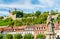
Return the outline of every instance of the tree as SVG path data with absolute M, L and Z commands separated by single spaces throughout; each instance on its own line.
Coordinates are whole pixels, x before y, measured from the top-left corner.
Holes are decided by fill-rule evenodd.
M 36 15 L 37 17 L 42 13 L 40 11 L 36 11 L 35 13 L 35 17 Z
M 2 26 L 6 26 L 10 24 L 13 20 L 10 18 L 6 18 L 8 19 L 2 20 L 0 18 L 0 25 Z
M 22 26 L 24 24 L 22 20 L 14 20 L 14 26 Z
M 45 39 L 46 36 L 43 34 L 37 34 L 36 39 Z
M 13 39 L 13 35 L 11 34 L 6 34 L 5 39 Z
M 32 34 L 25 34 L 24 39 L 34 39 Z
M 14 37 L 14 39 L 21 39 L 22 37 L 22 35 L 20 34 L 15 34 Z
M 1 33 L 0 35 L 0 39 L 3 39 L 3 35 Z
M 10 26 L 13 20 L 12 18 L 8 18 L 3 21 L 7 23 L 6 24 Z
M 5 17 L 0 16 L 0 19 L 3 19 Z
M 23 17 L 23 11 L 18 11 L 16 10 L 11 13 L 14 15 L 16 14 L 16 18 L 17 18 Z
M 14 25 L 14 21 L 13 21 L 7 25 L 13 27 Z
M 60 13 L 59 15 L 56 20 L 56 21 L 60 22 Z
M 10 17 L 4 20 L 8 22 L 8 21 L 12 21 L 14 20 Z
M 51 14 L 54 15 L 55 15 L 59 12 L 52 10 L 51 10 Z
M 46 23 L 47 18 L 48 14 L 49 13 L 44 13 L 42 14 L 38 16 L 40 17 L 37 17 L 36 22 L 36 24 L 39 24 Z

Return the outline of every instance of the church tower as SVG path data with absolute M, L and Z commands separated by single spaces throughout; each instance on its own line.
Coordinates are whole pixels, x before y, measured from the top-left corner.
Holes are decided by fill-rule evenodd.
M 12 17 L 12 14 L 9 8 L 9 12 L 8 10 L 9 14 L 8 18 L 9 17 Z
M 50 11 L 49 14 L 47 18 L 47 24 L 46 35 L 46 39 L 55 39 L 54 27 L 53 20 L 51 13 Z
M 9 16 L 7 17 L 13 18 L 11 19 L 16 20 L 16 13 L 14 16 L 10 10 L 9 8 Z M 16 11 L 16 8 L 14 8 L 14 11 Z

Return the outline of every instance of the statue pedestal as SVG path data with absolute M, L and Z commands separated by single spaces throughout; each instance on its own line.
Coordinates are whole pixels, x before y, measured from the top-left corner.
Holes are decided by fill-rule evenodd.
M 46 35 L 46 39 L 56 39 L 55 36 L 56 34 L 52 32 L 47 32 Z

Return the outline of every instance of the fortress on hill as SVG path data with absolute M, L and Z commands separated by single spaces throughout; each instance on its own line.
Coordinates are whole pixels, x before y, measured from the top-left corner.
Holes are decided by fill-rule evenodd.
M 8 16 L 4 16 L 4 19 L 11 18 L 14 20 L 16 20 L 16 14 L 13 15 L 11 11 L 9 9 L 8 13 L 9 11 L 8 15 L 9 14 Z M 13 10 L 16 11 L 16 8 Z
M 4 16 L 4 19 L 11 18 L 14 20 L 19 20 L 24 18 L 17 18 L 17 14 L 14 14 L 14 16 L 10 10 L 9 9 L 8 13 L 9 11 L 8 16 Z M 52 18 L 57 19 L 58 15 L 57 13 L 56 15 L 52 15 Z M 16 7 L 14 10 L 15 11 L 17 11 Z M 34 18 L 32 17 L 26 17 L 29 18 Z M 35 16 L 35 18 L 36 18 L 36 17 Z

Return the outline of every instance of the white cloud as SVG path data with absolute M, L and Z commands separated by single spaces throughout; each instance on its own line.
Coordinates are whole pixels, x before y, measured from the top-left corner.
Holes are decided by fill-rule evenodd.
M 23 10 L 24 9 L 26 10 L 24 11 L 25 13 L 27 8 L 28 11 L 26 12 L 31 12 L 29 10 L 33 11 L 34 10 L 37 8 L 45 8 L 46 6 L 38 4 L 37 6 L 37 4 L 33 5 L 31 2 L 31 0 L 25 0 L 23 4 L 18 4 L 20 3 L 15 2 L 8 4 L 4 4 L 3 1 L 0 5 L 0 9 L 4 8 L 8 10 L 10 8 L 18 8 Z M 9 14 L 8 13 L 8 11 L 0 11 L 0 15 L 4 14 L 3 15 Z
M 54 0 L 38 0 L 47 7 L 52 7 L 54 4 L 55 3 Z
M 35 10 L 35 11 L 40 9 L 38 8 L 43 8 L 44 9 L 45 8 L 54 6 L 54 2 L 55 4 L 54 0 L 39 0 L 42 4 L 43 5 L 39 4 L 33 4 L 32 5 L 31 0 L 24 0 L 24 3 L 22 4 L 17 3 L 20 1 L 16 2 L 15 2 L 8 4 L 1 3 L 0 6 L 0 8 L 8 8 L 6 9 L 13 8 L 18 8 L 23 10 L 24 9 L 28 9 L 32 11 L 34 10 Z M 7 12 L 2 11 L 4 12 L 0 13 L 1 14 L 6 14 Z M 25 11 L 24 10 L 24 12 L 25 12 Z
M 22 8 L 27 9 L 33 9 L 33 7 L 32 6 L 23 4 L 24 5 L 19 4 L 21 5 L 17 4 L 8 4 L 10 5 L 4 4 L 0 4 L 0 7 L 4 7 L 11 8 L 20 8 L 24 9 Z
M 4 7 L 13 8 L 17 8 L 28 9 L 35 9 L 33 8 L 38 7 L 44 8 L 46 7 L 41 5 L 37 5 L 27 4 L 29 5 L 25 4 L 21 5 L 23 4 L 0 4 L 0 7 Z
M 14 3 L 8 4 L 2 4 L 4 3 L 0 4 L 0 7 L 5 7 L 12 8 L 16 8 L 27 9 L 34 9 L 36 7 L 43 8 L 47 7 L 43 5 L 38 4 L 40 5 L 33 5 L 31 4 L 31 0 L 25 0 L 24 4 L 18 4 Z

